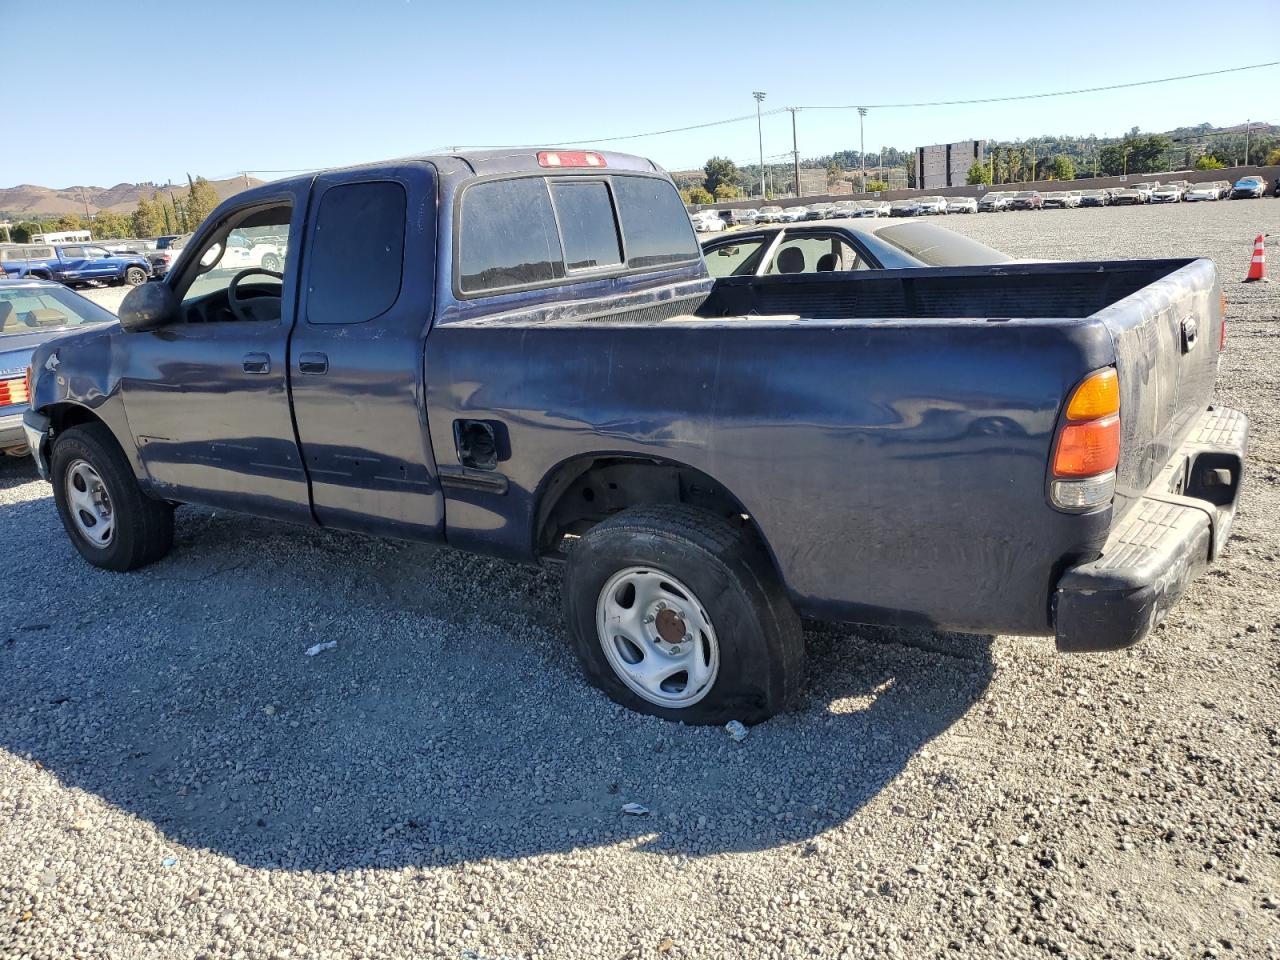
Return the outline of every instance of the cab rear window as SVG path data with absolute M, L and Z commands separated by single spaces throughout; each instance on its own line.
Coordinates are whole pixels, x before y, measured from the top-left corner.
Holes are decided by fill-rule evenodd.
M 600 177 L 526 177 L 480 182 L 465 188 L 461 199 L 457 256 L 459 292 L 466 296 L 560 283 L 580 272 L 601 276 L 697 260 L 700 254 L 694 231 L 679 196 L 670 182 L 654 177 L 616 175 Z

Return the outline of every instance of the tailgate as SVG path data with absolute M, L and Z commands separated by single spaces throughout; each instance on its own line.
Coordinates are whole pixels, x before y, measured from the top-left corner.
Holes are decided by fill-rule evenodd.
M 1222 318 L 1220 292 L 1215 267 L 1208 259 L 1199 258 L 1093 315 L 1104 323 L 1113 338 L 1121 397 L 1121 444 L 1116 491 L 1117 515 L 1142 495 L 1189 434 L 1196 421 L 1211 402 L 1218 363 Z

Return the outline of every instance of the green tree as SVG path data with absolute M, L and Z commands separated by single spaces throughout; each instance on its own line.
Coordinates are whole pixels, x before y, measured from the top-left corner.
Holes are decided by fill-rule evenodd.
M 154 199 L 149 199 L 144 196 L 139 199 L 136 209 L 131 216 L 131 228 L 134 236 L 142 238 L 150 238 L 162 235 L 165 228 L 164 217 L 158 202 Z
M 1277 147 L 1270 150 L 1265 159 L 1265 165 L 1270 166 L 1280 165 L 1280 147 Z
M 710 204 L 714 202 L 715 197 L 702 186 L 695 186 L 688 190 L 688 202 L 699 205 Z
M 738 188 L 728 183 L 721 183 L 713 190 L 713 196 L 714 200 L 728 200 L 737 198 L 741 195 Z
M 220 202 L 216 192 L 204 177 L 198 176 L 194 180 L 188 174 L 189 188 L 186 199 L 184 212 L 188 230 L 195 230 Z
M 58 232 L 65 231 L 81 230 L 86 229 L 82 220 L 77 214 L 64 214 L 51 224 L 51 229 Z
M 865 191 L 871 193 L 884 192 L 891 189 L 888 183 L 878 180 L 871 180 L 866 184 Z
M 1051 179 L 1062 181 L 1075 179 L 1076 175 L 1075 165 L 1069 156 L 1058 154 L 1052 158 L 1048 166 Z
M 99 239 L 114 238 L 123 238 L 131 235 L 131 219 L 108 210 L 99 210 L 94 216 L 91 222 L 91 230 L 95 238 Z
M 833 160 L 827 164 L 826 173 L 827 184 L 829 187 L 835 184 L 844 174 L 844 169 L 836 162 Z
M 1197 158 L 1194 165 L 1194 169 L 1198 170 L 1207 171 L 1223 169 L 1226 165 L 1215 157 L 1207 154 Z M 1280 155 L 1280 150 L 1276 152 Z
M 985 185 L 991 183 L 991 176 L 990 167 L 985 163 L 975 161 L 968 170 L 966 177 L 966 183 L 970 185 Z
M 713 157 L 707 161 L 704 167 L 704 189 L 719 197 L 719 189 L 723 186 L 728 186 L 736 190 L 741 178 L 741 173 L 731 159 L 720 157 Z
M 30 242 L 32 236 L 43 231 L 40 224 L 34 221 L 27 220 L 19 222 L 11 227 L 11 236 L 14 243 L 25 243 Z

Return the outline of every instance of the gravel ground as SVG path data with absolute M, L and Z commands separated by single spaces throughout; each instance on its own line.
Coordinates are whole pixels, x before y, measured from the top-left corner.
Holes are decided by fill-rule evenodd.
M 127 577 L 90 569 L 76 557 L 58 525 L 48 489 L 24 462 L 0 468 L 1 531 L 19 574 L 0 582 L 0 957 L 754 958 L 768 956 L 1247 957 L 1280 956 L 1280 808 L 1277 804 L 1280 599 L 1280 285 L 1240 287 L 1255 233 L 1278 227 L 1280 202 L 1270 201 L 949 217 L 946 225 L 1024 256 L 1097 258 L 1202 254 L 1214 257 L 1228 282 L 1231 344 L 1221 366 L 1220 398 L 1252 416 L 1251 477 L 1230 547 L 1150 639 L 1130 652 L 1060 657 L 1047 639 L 856 628 L 810 630 L 811 674 L 804 709 L 755 728 L 745 740 L 629 714 L 583 684 L 561 631 L 556 575 L 472 557 L 190 509 L 179 511 L 177 550 L 163 563 Z M 338 647 L 310 658 L 303 651 L 329 639 Z M 648 816 L 623 816 L 627 802 L 645 804 Z

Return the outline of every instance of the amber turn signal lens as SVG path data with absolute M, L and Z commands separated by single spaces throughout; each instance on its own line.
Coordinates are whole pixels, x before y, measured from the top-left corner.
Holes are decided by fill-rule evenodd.
M 1087 477 L 1113 470 L 1117 466 L 1120 449 L 1120 420 L 1116 415 L 1104 419 L 1082 423 L 1070 423 L 1064 426 L 1058 440 L 1053 466 L 1054 475 L 1060 477 Z
M 1106 368 L 1093 374 L 1078 386 L 1072 396 L 1066 412 L 1067 419 L 1073 421 L 1089 420 L 1112 416 L 1119 412 L 1118 379 L 1114 368 Z

